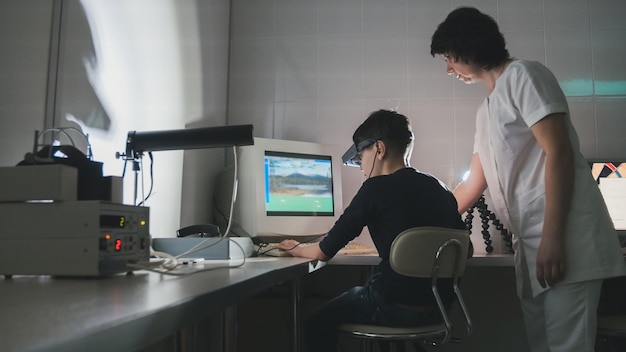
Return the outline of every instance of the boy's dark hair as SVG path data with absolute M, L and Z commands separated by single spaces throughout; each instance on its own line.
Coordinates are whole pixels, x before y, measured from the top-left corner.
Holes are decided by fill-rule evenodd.
M 367 119 L 356 129 L 353 135 L 354 146 L 367 139 L 381 140 L 384 141 L 389 153 L 393 155 L 397 155 L 401 156 L 405 154 L 407 148 L 411 143 L 413 139 L 413 134 L 407 117 L 394 111 L 386 110 L 379 110 L 371 113 Z
M 448 14 L 445 20 L 440 24 L 431 39 L 431 53 L 433 57 L 437 54 L 446 54 L 467 64 L 475 64 L 487 70 L 497 67 L 511 59 L 506 47 L 505 40 L 495 20 L 490 16 L 472 7 L 459 7 Z

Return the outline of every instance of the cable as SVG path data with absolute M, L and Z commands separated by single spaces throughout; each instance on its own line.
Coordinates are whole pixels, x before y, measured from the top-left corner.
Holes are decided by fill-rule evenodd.
M 233 186 L 231 198 L 230 210 L 226 230 L 222 235 L 219 240 L 205 246 L 203 245 L 210 239 L 207 239 L 197 244 L 188 250 L 175 257 L 179 258 L 184 257 L 190 254 L 216 245 L 224 240 L 229 232 L 232 222 L 233 211 L 234 207 L 234 203 L 236 199 L 237 185 L 237 152 L 236 147 L 233 146 L 234 168 L 234 177 Z M 245 252 L 238 243 L 237 244 L 241 249 L 245 258 Z
M 66 131 L 73 131 L 77 133 L 85 140 L 87 147 L 87 153 L 86 155 L 89 160 L 93 160 L 92 147 L 89 141 L 89 135 L 84 133 L 80 130 L 74 127 L 61 127 L 57 128 L 50 128 L 43 131 L 37 135 L 35 142 L 35 148 L 40 145 L 39 141 L 43 135 L 52 132 L 56 132 L 65 135 L 69 140 L 72 146 L 75 147 L 75 143 L 73 139 Z M 53 138 L 54 141 L 54 135 Z
M 145 270 L 162 274 L 181 276 L 182 275 L 188 275 L 200 272 L 218 269 L 219 268 L 236 268 L 244 265 L 246 261 L 246 253 L 242 246 L 237 242 L 226 237 L 230 230 L 233 214 L 234 204 L 236 199 L 237 187 L 237 149 L 233 145 L 234 165 L 234 179 L 231 199 L 231 203 L 227 226 L 225 233 L 216 241 L 210 242 L 212 238 L 208 238 L 198 243 L 189 249 L 175 256 L 164 252 L 152 251 L 150 255 L 161 260 L 155 262 L 128 264 L 129 268 L 134 269 Z M 221 266 L 196 270 L 189 272 L 173 272 L 183 264 L 179 261 L 190 254 L 209 248 L 218 244 L 225 240 L 226 239 L 235 244 L 241 252 L 243 258 L 242 262 L 236 265 Z M 150 177 L 154 176 L 152 167 L 153 161 L 151 152 L 149 152 L 151 160 Z M 152 184 L 149 193 L 140 204 L 144 203 L 150 195 L 152 191 Z M 164 270 L 159 270 L 160 267 Z
M 152 250 L 151 255 L 163 260 L 138 263 L 128 263 L 127 266 L 129 269 L 144 270 L 165 275 L 180 276 L 192 275 L 192 274 L 226 268 L 237 268 L 243 266 L 246 262 L 246 258 L 245 251 L 241 245 L 235 241 L 228 239 L 232 242 L 239 248 L 242 254 L 242 261 L 234 265 L 227 265 L 211 267 L 188 271 L 181 272 L 175 270 L 179 268 L 183 265 L 180 261 L 180 257 L 182 254 L 178 256 L 173 256 L 165 252 L 153 251 Z M 223 236 L 219 241 L 225 239 Z
M 311 239 L 313 240 L 299 242 L 299 243 L 290 248 L 286 249 L 282 249 L 275 247 L 273 247 L 262 252 L 260 252 L 261 249 L 270 245 L 269 243 L 265 243 L 259 244 L 256 255 L 259 256 L 265 255 L 267 253 L 274 250 L 288 251 L 292 250 L 301 245 L 306 244 L 314 243 L 318 242 L 317 239 Z
M 376 158 L 379 153 L 379 149 L 377 149 L 377 151 L 373 161 L 372 166 L 370 170 L 370 172 L 367 177 L 367 179 L 371 178 L 371 175 L 375 166 Z
M 149 189 L 148 194 L 138 205 L 138 206 L 142 206 L 148 199 L 151 195 L 153 190 L 154 182 L 154 174 L 153 169 L 154 161 L 153 156 L 151 151 L 148 152 L 148 153 L 150 160 L 150 166 L 149 175 L 151 184 Z M 142 183 L 143 181 L 143 174 L 142 176 Z M 142 189 L 143 191 L 143 186 Z
M 237 191 L 238 185 L 238 167 L 237 150 L 235 146 L 233 146 L 234 170 L 233 180 L 233 184 L 229 214 L 228 220 L 226 229 L 223 236 L 227 236 L 230 230 L 232 224 L 232 220 L 234 208 L 234 204 L 236 200 Z
M 163 260 L 156 262 L 150 262 L 151 266 L 160 266 L 168 270 L 172 270 L 179 266 L 180 265 L 178 262 L 177 258 L 173 256 L 168 253 L 157 251 L 152 251 L 150 255 L 158 258 Z
M 52 128 L 42 131 L 38 136 L 38 140 L 37 138 L 36 143 L 39 143 L 39 138 L 40 140 L 41 136 L 49 132 L 57 132 L 65 135 L 69 140 L 71 144 L 71 145 L 75 147 L 75 144 L 73 140 L 70 135 L 66 132 L 65 133 L 65 128 Z M 54 140 L 54 135 L 53 138 Z
M 235 244 L 240 250 L 242 254 L 242 263 L 241 263 L 238 265 L 232 267 L 239 267 L 244 265 L 246 261 L 246 255 L 245 251 L 241 245 L 238 242 L 231 239 L 229 239 L 229 241 Z
M 234 177 L 233 186 L 231 198 L 230 210 L 226 230 L 222 235 L 219 240 L 205 246 L 203 245 L 210 239 L 207 239 L 197 244 L 188 250 L 175 257 L 179 258 L 184 257 L 189 254 L 214 246 L 223 241 L 226 237 L 230 230 L 232 220 L 234 205 L 236 199 L 237 185 L 237 152 L 236 147 L 233 146 L 234 168 Z M 241 249 L 245 258 L 245 251 L 237 244 Z
M 183 276 L 192 275 L 197 273 L 211 271 L 219 269 L 229 268 L 236 268 L 242 266 L 245 262 L 245 256 L 244 260 L 240 263 L 236 265 L 229 265 L 210 267 L 200 269 L 191 271 L 187 271 L 183 272 L 170 270 L 160 270 L 157 268 L 140 264 L 126 264 L 129 269 L 139 270 L 143 270 L 153 272 L 164 275 L 179 276 Z
M 143 162 L 143 158 L 142 158 L 138 161 L 140 161 L 141 185 L 141 195 L 142 199 L 145 199 L 145 184 L 144 179 L 145 181 Z M 135 197 L 134 202 L 136 205 L 137 203 L 137 197 Z
M 126 159 L 125 158 L 123 166 L 122 175 L 121 174 L 122 180 L 125 176 L 127 164 L 129 161 L 130 160 Z

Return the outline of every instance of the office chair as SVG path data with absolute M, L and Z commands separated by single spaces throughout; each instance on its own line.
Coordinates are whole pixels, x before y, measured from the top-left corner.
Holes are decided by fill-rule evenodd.
M 407 341 L 413 341 L 416 349 L 423 351 L 422 343 L 436 346 L 452 341 L 460 343 L 460 339 L 452 337 L 453 325 L 437 289 L 437 279 L 442 278 L 453 278 L 455 296 L 463 314 L 466 337 L 470 335 L 473 328 L 471 320 L 459 287 L 458 282 L 465 269 L 470 239 L 467 230 L 462 230 L 434 227 L 417 227 L 406 230 L 399 234 L 391 245 L 390 256 L 390 264 L 393 270 L 402 275 L 419 278 L 432 278 L 432 291 L 443 322 L 430 325 L 410 327 L 392 327 L 364 324 L 343 324 L 338 327 L 339 332 L 356 338 L 363 339 L 364 350 L 371 350 L 374 341 L 383 342 L 388 342 L 392 351 Z

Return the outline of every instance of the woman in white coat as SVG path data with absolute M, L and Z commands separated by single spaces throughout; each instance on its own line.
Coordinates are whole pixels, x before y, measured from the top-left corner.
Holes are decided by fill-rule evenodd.
M 514 234 L 515 264 L 518 290 L 528 338 L 532 351 L 594 351 L 596 328 L 596 314 L 603 278 L 626 275 L 626 268 L 619 243 L 606 207 L 585 159 L 579 151 L 578 138 L 570 120 L 567 101 L 555 77 L 546 67 L 537 62 L 513 59 L 506 50 L 505 41 L 494 19 L 472 7 L 461 7 L 451 12 L 438 27 L 432 38 L 431 55 L 441 55 L 447 66 L 447 73 L 467 83 L 482 82 L 487 88 L 487 96 L 477 111 L 474 151 L 469 178 L 454 190 L 461 214 L 471 207 L 485 190 L 489 191 L 494 211 L 503 224 Z

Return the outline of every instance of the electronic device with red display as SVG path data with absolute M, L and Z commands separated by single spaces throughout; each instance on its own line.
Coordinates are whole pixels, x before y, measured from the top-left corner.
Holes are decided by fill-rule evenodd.
M 150 250 L 149 219 L 149 208 L 145 207 L 119 204 L 102 201 L 66 201 L 64 202 L 14 202 L 0 203 L 0 273 L 7 276 L 14 275 L 98 276 L 109 275 L 132 271 L 126 265 L 149 260 Z

